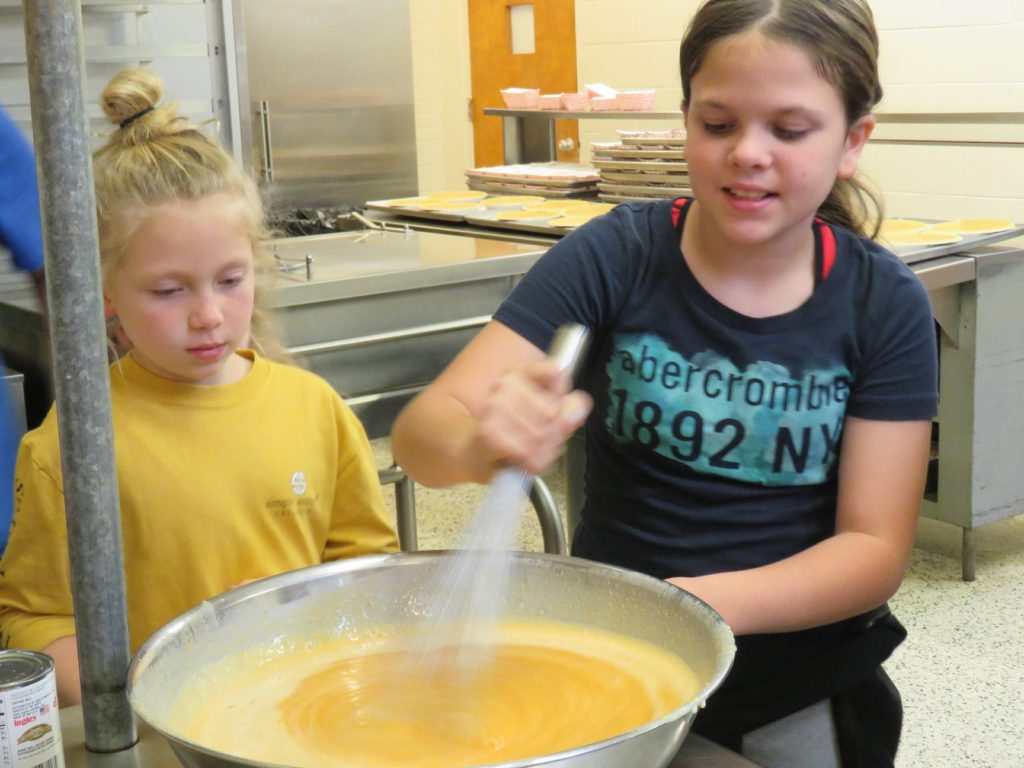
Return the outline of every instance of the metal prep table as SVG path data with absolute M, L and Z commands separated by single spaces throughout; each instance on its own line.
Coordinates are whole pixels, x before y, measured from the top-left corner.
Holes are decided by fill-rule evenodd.
M 942 330 L 940 341 L 940 397 L 938 427 L 937 486 L 922 502 L 922 515 L 962 527 L 962 578 L 970 582 L 976 575 L 975 529 L 983 525 L 1024 513 L 1024 475 L 1020 472 L 1024 454 L 1024 369 L 1024 314 L 1019 307 L 1024 291 L 1024 248 L 994 246 L 937 261 L 913 266 L 929 288 L 935 315 Z
M 513 233 L 485 238 L 435 232 L 371 230 L 279 240 L 271 243 L 284 268 L 273 297 L 294 353 L 342 392 L 374 437 L 387 435 L 394 415 L 412 396 L 437 375 L 478 330 L 548 245 L 515 243 Z M 975 528 L 1024 512 L 1024 476 L 1019 472 L 1024 435 L 1024 409 L 1008 406 L 1024 399 L 1024 314 L 1017 309 L 1024 290 L 1024 249 L 974 242 L 971 250 L 956 254 L 954 246 L 903 255 L 929 291 L 940 331 L 940 406 L 936 488 L 923 501 L 922 514 L 963 528 L 963 579 L 975 578 Z M 48 369 L 48 344 L 45 326 L 31 292 L 0 292 L 0 349 L 11 365 L 26 374 L 26 401 L 30 395 L 29 372 Z
M 1024 513 L 1024 475 L 1019 471 L 1024 454 L 1024 410 L 1016 405 L 1024 400 L 1024 312 L 1019 311 L 1020 296 L 1024 295 L 1024 249 L 990 247 L 976 251 L 916 261 L 910 265 L 928 290 L 939 331 L 940 394 L 937 451 L 933 460 L 934 480 L 922 500 L 921 515 L 962 527 L 962 579 L 972 581 L 976 575 L 975 529 L 981 525 Z M 569 441 L 566 457 L 568 530 L 574 530 L 583 500 L 584 443 L 577 437 Z
M 343 396 L 362 420 L 371 438 L 387 436 L 396 411 L 427 383 L 432 380 L 485 323 L 510 290 L 549 246 L 424 232 L 368 230 L 274 240 L 267 245 L 278 259 L 280 269 L 271 299 L 291 352 L 305 365 L 328 380 Z M 9 365 L 26 374 L 26 397 L 46 385 L 42 398 L 48 408 L 49 339 L 46 324 L 33 293 L 0 284 L 0 349 Z M 46 413 L 30 413 L 30 427 Z
M 438 374 L 490 318 L 491 314 L 548 246 L 408 230 L 370 230 L 274 240 L 268 245 L 282 267 L 272 299 L 292 353 L 308 367 L 328 380 L 343 396 L 363 422 L 371 437 L 387 436 L 396 412 Z
M 134 747 L 121 752 L 106 754 L 93 753 L 86 751 L 82 707 L 76 706 L 60 710 L 63 744 L 67 768 L 181 768 L 181 764 L 162 736 L 140 723 L 138 743 Z M 695 734 L 689 734 L 669 768 L 757 768 L 756 764 Z
M 359 417 L 371 439 L 387 436 L 396 413 L 432 380 L 490 318 L 491 314 L 548 246 L 414 231 L 400 227 L 387 231 L 375 229 L 274 240 L 265 245 L 278 261 L 279 272 L 271 299 L 291 352 L 299 361 L 331 383 Z M 34 294 L 20 285 L 0 286 L 0 351 L 25 375 L 26 405 L 33 396 L 43 407 L 29 410 L 29 427 L 37 425 L 50 405 L 48 329 Z M 395 485 L 398 529 L 403 549 L 417 549 L 413 483 L 397 466 L 379 470 L 382 483 Z M 534 483 L 529 496 L 538 515 L 546 552 L 565 553 L 567 540 L 551 493 L 540 480 Z
M 1024 513 L 1024 481 L 1018 468 L 1024 456 L 1024 409 L 1004 407 L 1024 400 L 1024 313 L 1018 310 L 1019 296 L 1024 295 L 1024 249 L 997 244 L 1002 240 L 1024 234 L 1024 226 L 1006 232 L 966 237 L 963 243 L 904 250 L 900 255 L 927 287 L 940 333 L 940 401 L 938 423 L 939 440 L 929 489 L 922 503 L 922 515 L 962 527 L 962 578 L 969 581 L 976 577 L 975 529 L 985 524 Z M 569 480 L 568 527 L 572 531 L 582 502 L 580 445 L 572 440 L 568 453 Z M 429 231 L 479 236 L 478 228 L 464 224 L 428 220 L 404 222 Z M 540 243 L 539 235 L 495 230 L 485 236 L 512 238 L 529 237 Z M 401 220 L 376 210 L 373 217 L 395 225 Z

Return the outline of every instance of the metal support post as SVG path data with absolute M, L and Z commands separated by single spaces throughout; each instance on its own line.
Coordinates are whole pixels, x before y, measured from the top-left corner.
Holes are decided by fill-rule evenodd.
M 112 433 L 110 393 L 98 256 L 98 240 L 88 127 L 83 95 L 84 67 L 80 3 L 73 0 L 34 0 L 23 3 L 33 130 L 39 172 L 54 379 L 59 423 L 64 492 L 87 749 L 103 753 L 127 749 L 138 739 L 125 689 L 129 653 L 119 503 Z
M 974 528 L 964 528 L 962 532 L 962 577 L 963 581 L 970 582 L 976 580 L 976 561 L 977 551 L 976 532 Z

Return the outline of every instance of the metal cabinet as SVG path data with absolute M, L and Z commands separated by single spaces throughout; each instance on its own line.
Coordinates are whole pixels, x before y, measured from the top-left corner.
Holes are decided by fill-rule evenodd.
M 292 0 L 232 0 L 232 36 L 239 105 L 239 144 L 243 164 L 261 184 L 275 212 L 324 207 L 341 210 L 364 205 L 367 200 L 409 196 L 418 188 L 409 0 L 305 0 L 298 8 Z
M 84 53 L 86 64 L 85 96 L 90 127 L 97 135 L 96 142 L 111 128 L 99 106 L 99 94 L 113 75 L 123 67 L 144 64 L 156 70 L 164 80 L 168 97 L 177 103 L 182 112 L 198 122 L 213 120 L 223 142 L 231 147 L 236 84 L 229 79 L 230 40 L 225 37 L 226 9 L 230 14 L 230 0 L 155 0 L 151 2 L 126 2 L 122 0 L 81 0 Z M 24 126 L 27 135 L 31 135 L 28 81 L 21 0 L 0 0 L 0 101 L 15 120 Z
M 15 432 L 19 436 L 25 432 L 26 428 L 24 393 L 24 375 L 16 371 L 4 368 L 0 386 L 5 386 L 14 420 Z

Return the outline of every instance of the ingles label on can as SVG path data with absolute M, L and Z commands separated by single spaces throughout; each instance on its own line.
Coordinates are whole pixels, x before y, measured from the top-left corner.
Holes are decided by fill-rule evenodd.
M 2 650 L 0 654 L 0 768 L 64 768 L 65 764 L 62 744 L 53 659 L 45 654 L 21 650 Z

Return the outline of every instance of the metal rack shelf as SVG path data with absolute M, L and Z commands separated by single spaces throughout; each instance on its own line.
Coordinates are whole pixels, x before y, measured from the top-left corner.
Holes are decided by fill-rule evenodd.
M 183 113 L 191 115 L 208 115 L 213 116 L 213 103 L 208 100 L 180 100 L 175 102 Z M 31 123 L 31 110 L 29 104 L 4 104 L 4 109 L 14 122 L 27 124 Z M 86 114 L 90 122 L 99 122 L 106 123 L 107 119 L 99 105 L 89 104 L 86 108 Z
M 83 12 L 102 12 L 106 11 L 127 12 L 145 12 L 150 5 L 195 4 L 203 4 L 206 0 L 156 0 L 146 3 L 132 3 L 121 0 L 82 0 L 81 5 Z M 0 12 L 11 10 L 21 11 L 23 0 L 0 0 Z
M 521 118 L 526 117 L 534 117 L 544 119 L 615 119 L 679 120 L 683 117 L 681 111 L 608 110 L 590 111 L 545 110 L 535 109 L 524 110 L 501 108 L 486 108 L 482 111 L 487 115 Z
M 503 124 L 503 162 L 508 165 L 526 162 L 544 162 L 554 160 L 557 156 L 557 140 L 553 122 L 558 119 L 593 120 L 653 120 L 670 121 L 681 125 L 682 111 L 648 111 L 638 110 L 620 111 L 579 111 L 526 109 L 484 108 L 484 115 L 501 117 Z M 547 121 L 546 137 L 538 141 L 537 124 Z
M 103 46 L 85 47 L 85 58 L 91 63 L 117 63 L 150 62 L 156 59 L 183 58 L 208 58 L 210 48 L 205 44 L 150 45 Z M 0 65 L 27 65 L 26 53 L 23 48 L 0 47 Z
M 219 139 L 229 146 L 233 146 L 232 130 L 237 118 L 237 99 L 232 87 L 227 60 L 233 54 L 225 42 L 225 13 L 229 14 L 230 0 L 80 0 L 84 31 L 83 55 L 90 75 L 85 82 L 87 113 L 90 129 L 102 134 L 109 126 L 98 106 L 98 89 L 116 69 L 138 65 L 152 66 L 164 77 L 176 77 L 178 72 L 189 73 L 173 99 L 183 113 L 200 122 L 213 118 Z M 28 57 L 21 31 L 24 0 L 0 0 L 0 36 L 7 45 L 0 45 L 0 85 L 5 94 L 4 109 L 30 134 L 32 121 L 27 84 Z M 193 77 L 206 64 L 210 73 L 209 90 L 205 81 Z

